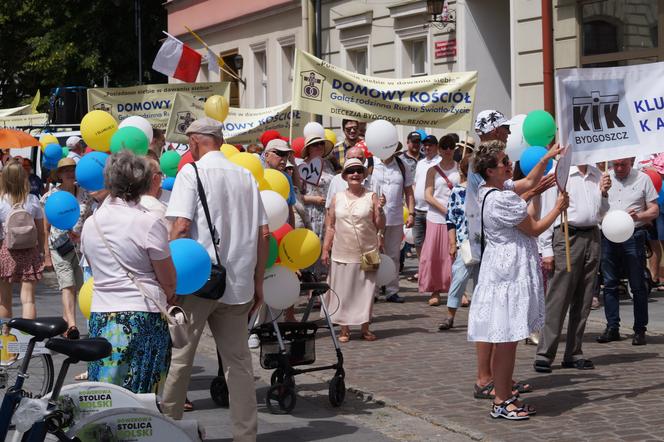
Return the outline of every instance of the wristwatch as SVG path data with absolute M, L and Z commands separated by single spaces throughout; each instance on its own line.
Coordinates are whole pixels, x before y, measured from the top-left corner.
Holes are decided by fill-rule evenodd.
M 380 238 L 384 238 L 384 232 L 379 230 L 377 233 L 377 236 Z

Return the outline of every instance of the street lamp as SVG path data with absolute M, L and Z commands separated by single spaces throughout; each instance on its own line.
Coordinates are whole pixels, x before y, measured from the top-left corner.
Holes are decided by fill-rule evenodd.
M 241 72 L 243 68 L 243 59 L 242 55 L 238 53 L 233 58 L 233 62 L 235 69 L 236 72 L 238 76 L 238 80 L 243 86 L 246 90 L 246 80 L 242 79 L 241 74 Z
M 442 29 L 447 25 L 456 23 L 455 10 L 450 10 L 447 4 L 447 0 L 427 0 L 427 12 L 431 17 L 428 23 Z

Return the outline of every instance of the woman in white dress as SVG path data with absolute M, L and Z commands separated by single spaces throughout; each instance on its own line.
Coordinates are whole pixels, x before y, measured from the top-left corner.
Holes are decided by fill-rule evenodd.
M 498 140 L 481 144 L 474 158 L 474 170 L 484 178 L 485 183 L 480 189 L 479 196 L 483 209 L 483 230 L 485 241 L 477 287 L 474 292 L 469 315 L 468 334 L 469 341 L 496 344 L 493 357 L 493 370 L 495 395 L 490 416 L 516 420 L 529 418 L 534 412 L 533 408 L 520 402 L 512 393 L 512 379 L 518 342 L 542 327 L 544 318 L 544 291 L 539 262 L 536 238 L 547 229 L 568 205 L 567 193 L 561 193 L 553 210 L 538 221 L 528 214 L 526 202 L 513 191 L 512 164 L 504 151 L 506 145 Z

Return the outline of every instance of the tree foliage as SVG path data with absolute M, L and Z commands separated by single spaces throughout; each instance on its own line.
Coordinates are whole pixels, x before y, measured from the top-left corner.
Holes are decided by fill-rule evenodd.
M 151 65 L 163 37 L 162 30 L 166 30 L 166 13 L 161 0 L 1 0 L 0 5 L 0 108 L 13 107 L 29 103 L 37 90 L 41 91 L 42 103 L 47 100 L 51 88 L 65 86 L 101 86 L 105 75 L 109 76 L 109 86 L 127 86 L 139 84 L 138 71 L 138 37 L 136 32 L 135 3 L 140 1 L 142 34 L 143 83 L 159 83 L 167 81 L 166 77 L 152 70 Z

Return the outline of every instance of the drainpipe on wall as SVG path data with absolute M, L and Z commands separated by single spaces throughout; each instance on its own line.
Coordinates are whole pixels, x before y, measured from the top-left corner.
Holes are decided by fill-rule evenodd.
M 322 59 L 322 13 L 321 0 L 315 0 L 315 56 Z M 322 115 L 316 115 L 315 119 L 318 123 L 322 123 L 323 121 Z
M 309 52 L 310 48 L 311 36 L 309 26 L 309 12 L 310 0 L 301 0 L 301 28 L 304 35 L 303 44 L 301 48 L 304 51 Z
M 552 0 L 541 0 L 542 18 L 543 71 L 544 106 L 544 110 L 555 116 L 554 78 L 553 37 L 553 24 L 552 15 L 553 11 Z

